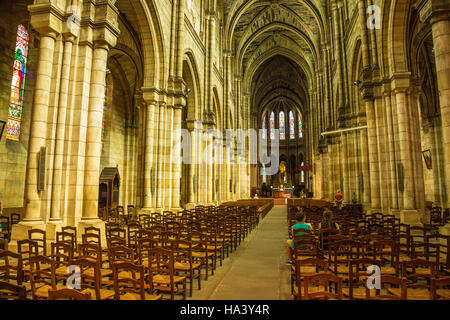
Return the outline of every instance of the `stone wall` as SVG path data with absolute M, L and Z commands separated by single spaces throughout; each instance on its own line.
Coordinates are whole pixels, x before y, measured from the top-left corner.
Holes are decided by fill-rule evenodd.
M 25 86 L 21 128 L 20 141 L 6 140 L 6 125 L 0 144 L 0 192 L 3 197 L 3 203 L 5 208 L 10 208 L 23 207 L 28 144 L 30 128 L 30 121 L 33 98 L 34 80 L 38 50 L 34 46 L 36 40 L 34 35 L 31 33 L 28 55 L 27 72 L 25 80 Z M 13 63 L 14 59 L 17 30 L 18 25 L 23 24 L 26 28 L 28 25 L 29 15 L 25 7 L 21 6 L 13 6 L 13 2 L 3 1 L 0 4 L 0 11 L 2 15 L 0 23 L 0 120 L 7 122 L 9 109 L 10 89 L 13 72 Z

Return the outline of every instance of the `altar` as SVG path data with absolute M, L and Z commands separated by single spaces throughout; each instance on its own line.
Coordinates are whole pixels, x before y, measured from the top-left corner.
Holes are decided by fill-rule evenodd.
M 273 197 L 276 198 L 289 198 L 292 196 L 293 192 L 293 188 L 287 188 L 281 189 L 277 188 L 273 188 Z

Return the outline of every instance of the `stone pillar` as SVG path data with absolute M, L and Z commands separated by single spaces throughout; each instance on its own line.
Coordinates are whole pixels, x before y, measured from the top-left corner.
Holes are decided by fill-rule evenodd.
M 76 39 L 71 35 L 65 35 L 64 50 L 63 56 L 61 77 L 59 101 L 56 132 L 55 155 L 53 173 L 52 202 L 50 221 L 57 222 L 62 222 L 61 215 L 62 208 L 61 205 L 61 195 L 63 191 L 62 188 L 64 148 L 65 142 L 66 120 L 66 116 L 68 104 L 69 82 L 71 70 L 72 54 L 73 41 Z
M 102 120 L 104 100 L 103 100 L 105 89 L 106 70 L 109 47 L 108 43 L 100 42 L 94 42 L 94 47 L 92 63 L 90 96 L 89 103 L 88 120 L 86 138 L 86 145 L 85 168 L 84 179 L 83 221 L 90 220 L 94 220 L 98 219 L 98 194 L 100 170 L 100 164 L 102 144 L 101 143 Z
M 156 206 L 159 210 L 163 208 L 163 195 L 164 185 L 163 181 L 164 177 L 163 178 L 164 162 L 165 158 L 164 154 L 165 150 L 166 118 L 165 119 L 166 111 L 165 103 L 160 103 L 159 110 L 158 133 L 158 138 L 157 151 L 158 158 L 157 181 L 157 189 Z
M 393 127 L 394 126 L 393 121 L 392 114 L 391 95 L 391 91 L 385 91 L 384 94 L 386 115 L 387 123 L 386 122 L 387 132 L 387 140 L 388 144 L 387 149 L 389 160 L 388 166 L 390 182 L 390 206 L 391 212 L 398 210 L 398 202 L 396 166 L 396 158 L 395 139 Z
M 441 0 L 435 2 L 438 6 L 431 15 L 432 32 L 436 65 L 436 72 L 442 122 L 442 133 L 444 149 L 444 155 L 446 178 L 445 182 L 446 186 L 447 200 L 447 208 L 450 208 L 450 8 L 449 10 L 450 4 L 446 1 Z
M 49 99 L 53 64 L 53 58 L 57 33 L 56 30 L 41 34 L 38 65 L 36 75 L 35 94 L 32 115 L 28 155 L 25 192 L 26 202 L 25 216 L 22 222 L 42 222 L 41 213 L 41 205 L 40 194 L 37 188 L 39 169 L 38 167 L 40 148 L 46 144 L 46 134 Z
M 157 101 L 149 101 L 146 107 L 146 115 L 145 138 L 145 144 L 144 167 L 144 209 L 148 210 L 152 210 L 152 201 L 153 197 L 151 184 L 152 182 L 152 178 L 151 173 L 154 166 L 154 142 L 155 126 L 157 122 L 155 118 L 155 108 L 157 108 Z
M 180 201 L 180 184 L 182 172 L 182 164 L 177 162 L 172 164 L 172 188 L 171 208 L 177 210 L 181 210 Z M 184 106 L 181 104 L 174 106 L 173 113 L 173 130 L 180 130 L 182 121 L 182 111 Z M 180 143 L 177 140 L 176 143 Z

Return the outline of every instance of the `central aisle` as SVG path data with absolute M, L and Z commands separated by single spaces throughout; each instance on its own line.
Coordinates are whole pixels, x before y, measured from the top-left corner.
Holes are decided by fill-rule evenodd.
M 285 246 L 287 237 L 286 206 L 276 206 L 261 220 L 258 226 L 241 244 L 236 251 L 223 261 L 223 266 L 217 268 L 215 274 L 206 281 L 202 281 L 202 290 L 194 290 L 192 299 L 205 300 L 283 300 L 292 299 L 290 292 L 290 276 L 289 269 L 285 264 L 287 257 Z

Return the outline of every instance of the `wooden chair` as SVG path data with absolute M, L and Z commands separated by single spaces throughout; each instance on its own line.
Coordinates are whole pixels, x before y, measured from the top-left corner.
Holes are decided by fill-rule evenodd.
M 45 256 L 39 255 L 37 256 L 32 256 L 30 259 L 30 268 L 31 275 L 30 280 L 31 286 L 32 296 L 34 300 L 48 299 L 48 289 L 63 289 L 64 286 L 56 283 L 55 264 L 53 260 Z M 42 266 L 50 266 L 50 268 L 42 268 Z
M 40 255 L 47 256 L 47 249 L 46 232 L 42 230 L 38 229 L 32 229 L 28 231 L 28 239 L 36 242 L 38 246 L 38 254 Z
M 395 276 L 385 275 L 381 274 L 380 278 L 379 278 L 381 289 L 375 289 L 375 295 L 370 295 L 370 289 L 366 287 L 366 300 L 407 300 L 407 288 L 406 279 L 402 278 L 399 278 Z M 397 293 L 392 293 L 392 289 L 397 289 Z
M 162 248 L 152 248 L 149 253 L 150 261 L 155 262 L 149 265 L 150 287 L 151 292 L 157 290 L 170 293 L 171 300 L 174 300 L 175 293 L 178 294 L 182 294 L 184 300 L 186 297 L 186 276 L 175 276 L 174 257 L 173 251 Z M 182 289 L 178 288 L 181 284 Z
M 343 294 L 351 300 L 358 299 L 366 299 L 366 292 L 367 280 L 370 275 L 367 270 L 369 266 L 377 266 L 381 268 L 381 262 L 374 259 L 364 258 L 350 260 L 349 267 L 349 288 L 343 288 Z
M 342 286 L 342 279 L 334 274 L 330 273 L 319 273 L 319 274 L 307 276 L 304 277 L 304 300 L 321 299 L 332 299 L 341 300 L 343 299 Z M 320 287 L 313 290 L 311 290 L 311 287 Z M 330 283 L 333 284 L 335 285 L 330 285 Z
M 12 282 L 18 285 L 22 285 L 23 279 L 23 273 L 22 256 L 13 252 L 5 250 L 0 250 L 0 280 L 8 282 Z
M 19 223 L 21 219 L 21 215 L 17 213 L 11 213 L 10 216 L 10 225 L 13 226 L 11 225 L 17 224 Z
M 56 242 L 60 243 L 64 243 L 68 245 L 72 248 L 72 252 L 75 253 L 76 251 L 77 244 L 76 241 L 76 235 L 72 232 L 67 232 L 63 231 L 61 232 L 57 232 L 56 235 Z
M 211 252 L 208 248 L 207 236 L 205 233 L 193 232 L 190 235 L 190 240 L 192 243 L 193 249 L 192 256 L 195 262 L 200 262 L 202 266 L 204 266 L 206 270 L 205 275 L 205 280 L 209 279 L 208 278 L 209 270 L 211 270 L 211 274 L 214 275 L 214 266 L 216 258 L 216 252 L 212 251 Z
M 128 246 L 132 248 L 136 248 L 137 250 L 137 240 L 139 233 L 139 232 L 142 228 L 140 224 L 137 222 L 130 222 L 127 227 L 128 242 Z
M 51 244 L 51 257 L 55 264 L 55 275 L 57 279 L 61 279 L 65 280 L 68 276 L 68 268 L 73 258 L 74 253 L 72 245 L 65 242 L 57 242 Z
M 450 277 L 445 277 L 447 278 L 436 279 L 432 279 L 431 282 L 431 295 L 433 300 L 450 300 Z
M 202 289 L 201 288 L 201 263 L 194 263 L 192 255 L 193 250 L 191 242 L 183 240 L 175 240 L 171 242 L 172 246 L 172 250 L 176 253 L 174 256 L 174 267 L 175 273 L 183 273 L 189 278 L 190 282 L 190 296 L 192 296 L 193 290 L 193 283 L 196 278 L 198 282 L 198 290 Z
M 162 300 L 162 295 L 156 295 L 145 293 L 145 276 L 144 267 L 141 265 L 137 265 L 130 262 L 117 262 L 112 265 L 112 267 L 114 278 L 114 290 L 115 294 L 114 296 L 116 300 Z
M 381 274 L 386 275 L 398 276 L 400 267 L 399 266 L 399 254 L 397 245 L 394 240 L 376 240 L 375 245 L 374 243 L 375 249 L 375 259 L 380 260 L 382 264 L 381 269 Z
M 101 281 L 102 276 L 101 275 L 99 265 L 97 261 L 87 258 L 80 258 L 71 262 L 71 265 L 79 266 L 80 288 L 82 294 L 90 293 L 93 298 L 97 300 L 106 300 L 114 298 L 115 293 L 114 291 L 102 288 Z M 83 245 L 80 245 L 80 252 L 83 252 Z
M 21 256 L 22 263 L 23 267 L 24 277 L 29 277 L 30 275 L 30 258 L 38 255 L 38 245 L 35 241 L 27 239 L 23 239 L 25 240 L 21 240 L 17 241 L 18 254 Z
M 342 278 L 347 279 L 349 278 L 349 265 L 351 260 L 361 258 L 361 245 L 359 241 L 347 239 L 346 240 L 342 240 L 329 244 L 329 253 L 330 271 Z
M 291 284 L 291 294 L 293 294 L 295 300 L 301 300 L 305 294 L 302 294 L 302 282 L 305 276 L 309 276 L 317 274 L 321 272 L 327 272 L 329 266 L 327 261 L 322 259 L 314 258 L 309 258 L 307 259 L 300 259 L 296 260 L 295 266 L 293 272 L 294 270 L 294 280 Z M 308 292 L 312 293 L 315 289 L 315 287 L 310 287 Z
M 9 217 L 3 216 L 1 217 L 0 218 L 0 238 L 3 239 L 7 240 L 7 242 L 9 242 L 11 237 L 11 230 Z
M 50 289 L 48 292 L 48 300 L 92 300 L 91 293 L 89 292 L 83 293 L 77 290 L 68 288 L 64 288 L 59 290 L 54 290 Z
M 431 299 L 431 280 L 436 278 L 437 270 L 437 264 L 434 262 L 418 259 L 414 259 L 409 261 L 404 261 L 402 265 L 402 276 L 407 282 L 407 294 L 409 300 L 427 300 Z M 392 293 L 399 295 L 398 290 L 392 289 Z
M 102 268 L 103 262 L 103 257 L 99 247 L 97 244 L 86 244 L 88 243 L 79 245 L 79 251 L 78 249 L 80 259 L 87 259 L 96 263 L 98 268 L 98 271 L 100 274 L 101 279 L 105 277 L 112 277 L 112 270 Z M 95 271 L 95 270 L 91 268 L 86 271 L 86 272 L 92 274 L 90 275 L 94 275 Z
M 74 241 L 75 243 L 74 248 L 74 252 L 77 252 L 78 248 L 78 244 L 79 240 L 78 237 L 77 228 L 75 227 L 69 226 L 65 226 L 61 228 L 61 232 L 65 233 L 69 233 L 73 234 Z
M 4 281 L 0 281 L 0 300 L 26 300 L 26 290 L 25 286 L 21 285 L 17 285 Z

